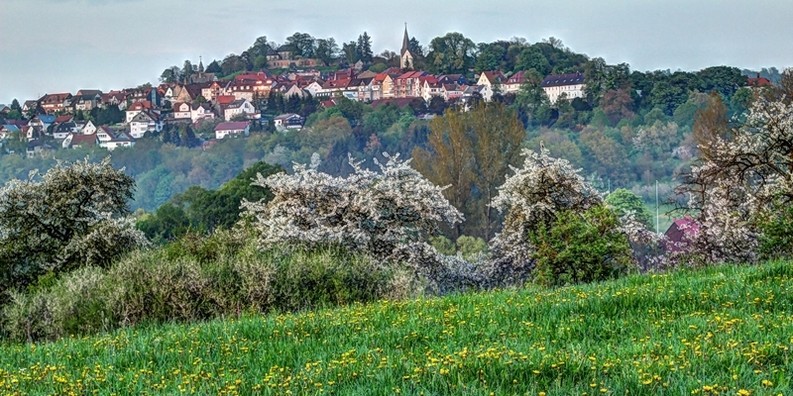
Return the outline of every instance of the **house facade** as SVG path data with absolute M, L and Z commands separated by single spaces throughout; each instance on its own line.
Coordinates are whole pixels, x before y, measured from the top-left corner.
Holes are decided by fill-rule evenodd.
M 218 124 L 215 128 L 215 138 L 219 140 L 228 137 L 248 136 L 250 131 L 250 122 L 246 121 L 242 122 L 223 122 Z
M 129 124 L 130 126 L 130 133 L 133 138 L 138 139 L 143 137 L 148 132 L 160 132 L 163 128 L 163 123 L 157 113 L 149 110 L 143 110 L 134 117 Z
M 548 97 L 551 104 L 555 104 L 558 98 L 564 94 L 568 101 L 577 98 L 583 98 L 585 94 L 585 76 L 581 73 L 573 73 L 571 74 L 549 75 L 542 81 L 541 86 Z

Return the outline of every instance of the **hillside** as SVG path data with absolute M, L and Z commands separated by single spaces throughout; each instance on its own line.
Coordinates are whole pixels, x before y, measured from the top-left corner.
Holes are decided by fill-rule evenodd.
M 533 288 L 399 302 L 387 302 L 297 314 L 260 316 L 186 326 L 175 325 L 123 331 L 108 335 L 36 345 L 5 345 L 0 348 L 0 392 L 7 394 L 86 394 L 96 391 L 100 394 L 194 393 L 199 394 L 463 394 L 741 394 L 768 395 L 787 394 L 791 388 L 793 328 L 793 265 L 781 262 L 757 267 L 718 267 L 696 272 L 682 271 L 666 275 L 636 276 L 604 284 L 548 290 Z

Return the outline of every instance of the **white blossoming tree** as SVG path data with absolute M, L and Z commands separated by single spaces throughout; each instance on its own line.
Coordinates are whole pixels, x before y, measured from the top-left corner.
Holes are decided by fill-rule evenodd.
M 122 171 L 114 169 L 107 159 L 99 163 L 91 163 L 86 160 L 71 164 L 59 163 L 45 173 L 31 172 L 27 180 L 13 180 L 0 189 L 0 290 L 24 286 L 35 281 L 38 276 L 46 272 L 62 272 L 86 265 L 105 265 L 124 252 L 146 245 L 146 239 L 134 226 L 128 215 L 127 201 L 133 196 L 134 180 Z
M 690 246 L 692 253 L 696 253 L 701 261 L 707 263 L 732 262 L 751 262 L 757 260 L 758 238 L 762 236 L 762 230 L 758 222 L 762 218 L 775 217 L 779 210 L 788 206 L 793 202 L 793 104 L 786 104 L 780 101 L 769 101 L 759 98 L 753 106 L 745 124 L 737 128 L 725 131 L 706 131 L 707 139 L 700 139 L 700 163 L 691 170 L 677 191 L 689 196 L 688 209 L 696 214 L 700 227 L 697 236 Z
M 462 221 L 462 216 L 442 194 L 442 188 L 434 185 L 409 165 L 409 161 L 401 161 L 398 156 L 384 155 L 388 161 L 384 164 L 375 160 L 378 171 L 366 169 L 350 157 L 349 162 L 354 171 L 347 177 L 336 177 L 317 171 L 318 161 L 313 161 L 310 166 L 295 164 L 293 174 L 280 173 L 266 177 L 259 176 L 252 184 L 269 188 L 275 196 L 269 203 L 243 201 L 244 209 L 256 219 L 255 225 L 261 235 L 260 242 L 263 246 L 282 243 L 303 245 L 340 244 L 352 250 L 361 251 L 380 259 L 394 259 L 409 245 L 425 241 L 428 236 L 437 232 L 439 223 L 453 224 Z
M 524 148 L 523 155 L 526 160 L 520 169 L 513 168 L 514 174 L 506 179 L 505 183 L 500 187 L 498 195 L 492 202 L 492 206 L 505 213 L 504 227 L 501 233 L 497 234 L 491 242 L 491 249 L 497 259 L 494 263 L 494 277 L 518 280 L 527 276 L 531 270 L 535 248 L 529 240 L 529 233 L 543 226 L 550 226 L 560 213 L 567 211 L 581 213 L 604 202 L 601 195 L 591 186 L 567 160 L 551 157 L 548 151 L 541 146 L 539 153 Z

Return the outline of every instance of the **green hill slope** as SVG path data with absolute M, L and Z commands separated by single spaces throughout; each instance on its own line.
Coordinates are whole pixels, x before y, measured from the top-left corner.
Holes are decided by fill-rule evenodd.
M 402 302 L 384 302 L 330 310 L 212 322 L 188 326 L 161 326 L 39 345 L 6 345 L 0 347 L 0 394 L 160 394 L 354 394 L 377 395 L 406 394 L 543 394 L 554 395 L 583 394 L 742 394 L 765 395 L 789 394 L 793 383 L 793 264 L 774 263 L 758 267 L 725 267 L 668 275 L 638 276 L 604 284 L 548 290 L 525 289 Z

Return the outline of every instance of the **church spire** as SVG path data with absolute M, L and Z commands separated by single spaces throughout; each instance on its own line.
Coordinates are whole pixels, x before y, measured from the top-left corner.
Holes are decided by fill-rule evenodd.
M 202 62 L 202 58 L 200 55 L 199 60 L 200 58 L 198 69 L 199 73 L 203 73 L 204 71 L 204 67 Z
M 405 26 L 401 51 L 400 55 L 401 54 L 402 55 L 407 51 L 409 50 L 409 38 L 407 30 L 407 24 L 405 21 Z

